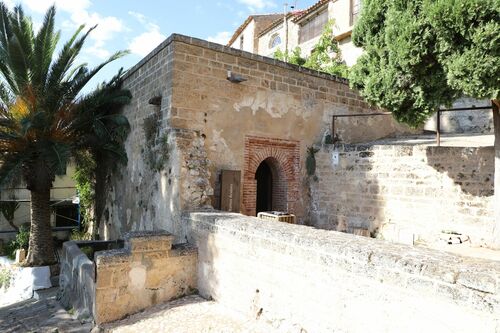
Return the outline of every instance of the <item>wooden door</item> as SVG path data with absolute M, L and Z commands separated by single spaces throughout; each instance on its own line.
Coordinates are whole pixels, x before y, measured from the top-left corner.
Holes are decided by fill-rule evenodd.
M 222 170 L 221 177 L 221 203 L 220 208 L 222 211 L 235 212 L 240 213 L 240 197 L 241 175 L 241 171 L 237 170 Z

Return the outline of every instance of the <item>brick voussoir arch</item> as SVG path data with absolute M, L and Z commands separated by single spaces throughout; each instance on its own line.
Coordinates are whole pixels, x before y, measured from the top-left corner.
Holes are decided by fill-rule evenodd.
M 273 170 L 274 181 L 276 181 L 276 193 L 273 192 L 273 196 L 278 196 L 276 206 L 283 210 L 289 210 L 292 214 L 298 200 L 299 180 L 299 168 L 300 158 L 299 153 L 300 149 L 298 141 L 251 136 L 247 136 L 245 139 L 243 188 L 243 213 L 250 215 L 256 215 L 256 185 L 255 174 L 260 164 L 264 161 L 268 161 Z

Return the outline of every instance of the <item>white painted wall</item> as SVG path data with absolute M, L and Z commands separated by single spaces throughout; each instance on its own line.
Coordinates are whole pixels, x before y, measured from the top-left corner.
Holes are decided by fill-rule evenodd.
M 351 22 L 350 4 L 350 0 L 339 0 L 335 1 L 331 1 L 328 6 L 328 18 L 335 20 L 334 31 L 335 36 L 347 34 L 346 38 L 342 39 L 339 43 L 343 58 L 348 66 L 354 65 L 357 59 L 362 54 L 362 49 L 358 48 L 353 45 L 349 34 L 352 30 Z M 283 23 L 259 38 L 258 49 L 258 54 L 265 56 L 272 57 L 274 53 L 277 49 L 285 50 L 285 37 Z M 293 22 L 289 18 L 288 25 L 289 34 L 288 39 L 288 49 L 293 51 L 298 45 L 301 49 L 302 56 L 306 57 L 309 56 L 312 50 L 318 41 L 320 36 L 314 38 L 303 43 L 299 43 L 299 39 L 300 25 Z M 271 49 L 268 47 L 272 36 L 279 32 L 282 39 L 282 45 Z M 234 47 L 239 48 L 239 40 L 233 43 Z
M 238 36 L 235 40 L 230 46 L 234 48 L 239 49 L 241 48 L 240 42 L 242 35 L 243 37 L 243 51 L 254 53 L 254 48 L 255 26 L 255 22 L 253 19 Z

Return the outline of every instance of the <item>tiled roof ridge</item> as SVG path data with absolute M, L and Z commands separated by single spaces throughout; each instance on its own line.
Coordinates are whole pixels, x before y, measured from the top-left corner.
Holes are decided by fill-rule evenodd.
M 280 19 L 277 19 L 271 23 L 265 28 L 260 32 L 258 36 L 260 37 L 278 25 L 282 22 L 283 22 L 283 18 L 278 18 Z M 297 16 L 302 15 L 303 10 L 298 10 L 294 11 L 288 12 L 286 18 L 288 19 L 293 16 Z
M 261 17 L 270 16 L 281 15 L 278 13 L 266 13 L 264 14 L 255 14 L 249 15 L 245 21 L 237 28 L 230 39 L 226 45 L 229 46 L 232 44 L 245 28 L 251 21 L 253 19 L 257 17 Z

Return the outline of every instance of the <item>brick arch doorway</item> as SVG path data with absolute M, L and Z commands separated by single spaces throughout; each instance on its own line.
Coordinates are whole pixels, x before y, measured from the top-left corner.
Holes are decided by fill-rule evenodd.
M 268 157 L 260 163 L 255 173 L 256 187 L 256 213 L 267 211 L 287 211 L 287 181 L 279 162 L 275 157 Z
M 270 170 L 272 180 L 271 205 L 272 210 L 287 211 L 294 214 L 298 201 L 299 189 L 299 141 L 275 139 L 259 137 L 247 136 L 245 139 L 245 148 L 244 153 L 245 161 L 243 177 L 243 185 L 242 212 L 247 215 L 254 216 L 257 214 L 257 184 L 256 173 L 260 165 L 264 162 Z

